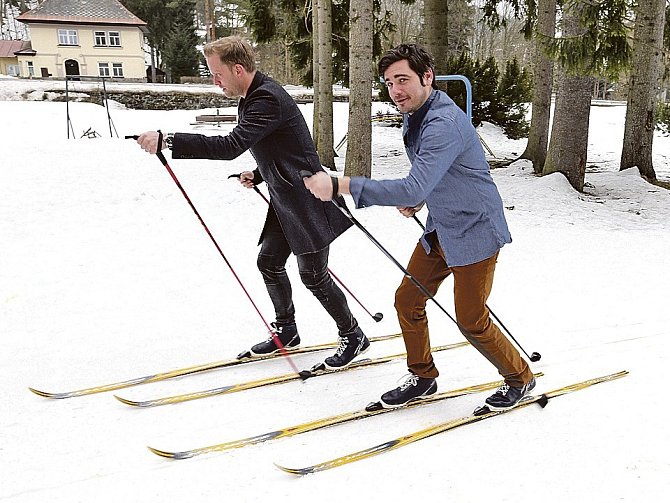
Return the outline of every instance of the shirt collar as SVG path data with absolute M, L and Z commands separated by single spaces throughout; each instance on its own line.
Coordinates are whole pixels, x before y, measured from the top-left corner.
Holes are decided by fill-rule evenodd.
M 433 89 L 427 100 L 424 103 L 418 110 L 411 114 L 407 114 L 407 119 L 408 127 L 414 127 L 421 123 L 425 117 L 432 104 L 432 102 L 436 99 L 438 91 Z
M 251 83 L 248 88 L 245 94 L 247 96 L 257 88 L 259 87 L 262 81 L 264 76 L 261 72 L 257 71 L 256 72 Z

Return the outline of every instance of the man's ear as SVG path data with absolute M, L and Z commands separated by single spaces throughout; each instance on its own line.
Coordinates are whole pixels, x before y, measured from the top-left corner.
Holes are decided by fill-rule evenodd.
M 435 78 L 434 72 L 432 69 L 428 69 L 424 74 L 423 79 L 424 77 L 424 84 L 428 87 L 432 87 L 433 82 Z

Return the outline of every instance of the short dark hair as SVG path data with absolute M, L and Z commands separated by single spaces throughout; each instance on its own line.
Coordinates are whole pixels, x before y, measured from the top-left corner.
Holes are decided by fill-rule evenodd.
M 435 76 L 434 67 L 434 60 L 431 54 L 424 49 L 421 45 L 412 43 L 413 44 L 401 44 L 396 47 L 389 50 L 383 55 L 378 64 L 378 73 L 383 78 L 385 71 L 394 63 L 403 60 L 407 60 L 410 67 L 419 77 L 421 83 L 423 86 L 423 75 L 430 69 Z M 433 77 L 432 87 L 437 88 L 435 80 Z

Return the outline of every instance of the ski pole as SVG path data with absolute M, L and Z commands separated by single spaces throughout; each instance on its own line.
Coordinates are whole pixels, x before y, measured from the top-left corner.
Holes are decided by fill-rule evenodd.
M 383 318 L 383 314 L 380 312 L 378 312 L 373 315 L 351 291 L 334 273 L 329 267 L 328 270 L 329 273 L 349 294 L 359 305 L 375 322 L 380 322 Z M 266 196 L 260 191 L 256 185 L 252 188 L 269 205 L 270 203 Z M 239 178 L 240 174 L 241 173 L 229 175 L 228 178 Z
M 345 206 L 340 205 L 336 199 L 332 199 L 331 202 L 357 227 L 364 233 L 387 258 L 393 262 L 414 285 L 429 299 L 452 321 L 453 321 L 466 338 L 471 338 L 475 340 L 471 333 L 460 324 L 435 298 L 422 283 L 417 280 L 405 267 L 401 265 L 371 233 L 357 220 Z M 314 174 L 303 169 L 300 173 L 303 178 L 310 177 Z M 534 360 L 530 357 L 531 361 L 537 361 L 541 355 L 537 354 L 538 357 Z
M 158 130 L 159 135 L 158 139 L 156 155 L 164 166 L 188 203 L 200 222 L 216 248 L 249 300 L 266 327 L 276 345 L 297 375 L 299 371 L 283 345 L 262 314 L 234 269 L 230 263 L 216 240 L 194 205 L 162 153 L 160 149 L 162 145 L 163 137 L 162 132 Z M 127 135 L 124 139 L 133 139 L 137 140 L 140 137 L 136 135 Z
M 505 331 L 509 338 L 511 338 L 518 347 L 526 356 L 532 362 L 536 362 L 540 360 L 542 356 L 537 352 L 533 352 L 530 356 L 526 351 L 519 343 L 517 340 L 509 330 L 502 322 L 488 305 L 486 306 L 491 315 L 495 320 L 503 329 Z M 417 217 L 415 213 L 413 216 L 414 221 L 420 226 L 423 231 L 425 231 L 425 227 L 423 223 Z

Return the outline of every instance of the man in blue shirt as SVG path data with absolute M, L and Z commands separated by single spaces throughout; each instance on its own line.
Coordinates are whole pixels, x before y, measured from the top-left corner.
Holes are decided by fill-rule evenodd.
M 362 177 L 343 177 L 335 184 L 325 171 L 305 179 L 305 185 L 318 198 L 325 201 L 342 194 L 351 194 L 358 208 L 375 205 L 396 206 L 404 216 L 411 217 L 425 204 L 429 211 L 425 230 L 406 269 L 433 295 L 448 276 L 453 274 L 456 317 L 460 329 L 469 342 L 493 364 L 504 378 L 505 384 L 485 401 L 491 410 L 501 410 L 515 406 L 536 384 L 528 364 L 490 318 L 486 302 L 491 290 L 498 252 L 511 238 L 504 216 L 502 201 L 491 175 L 476 131 L 463 111 L 444 93 L 435 88 L 432 56 L 417 44 L 403 44 L 385 53 L 379 63 L 379 74 L 383 76 L 392 99 L 404 116 L 403 137 L 411 167 L 407 177 L 390 180 L 373 180 Z M 439 374 L 431 355 L 428 326 L 425 308 L 428 297 L 405 276 L 396 293 L 395 304 L 407 351 L 407 362 L 411 375 L 402 385 L 382 395 L 381 402 L 384 407 L 399 407 L 413 400 L 435 393 Z

